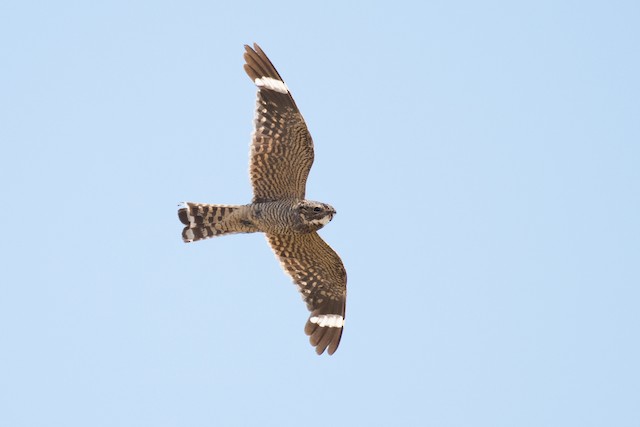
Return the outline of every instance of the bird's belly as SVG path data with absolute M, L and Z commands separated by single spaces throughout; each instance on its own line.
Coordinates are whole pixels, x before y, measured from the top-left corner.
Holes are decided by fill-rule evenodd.
M 301 232 L 299 229 L 301 224 L 299 215 L 294 210 L 292 204 L 280 202 L 266 202 L 264 203 L 257 203 L 252 205 L 251 215 L 253 223 L 263 232 L 271 234 L 293 234 Z

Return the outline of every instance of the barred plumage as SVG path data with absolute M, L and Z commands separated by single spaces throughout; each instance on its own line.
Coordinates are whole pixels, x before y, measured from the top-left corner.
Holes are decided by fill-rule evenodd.
M 184 203 L 184 207 L 178 210 L 178 215 L 181 222 L 186 225 L 182 234 L 183 240 L 188 243 L 225 234 L 238 233 L 249 233 L 259 231 L 257 227 L 247 218 L 251 210 L 249 205 L 240 206 L 234 205 L 217 205 L 193 203 Z
M 307 129 L 306 124 L 284 82 L 270 61 L 258 45 L 254 45 L 255 50 L 245 45 L 245 71 L 259 88 L 257 96 L 253 138 L 250 153 L 250 176 L 254 192 L 253 203 L 289 198 L 304 199 L 307 176 L 314 160 L 313 141 Z M 264 77 L 276 82 L 281 82 L 281 88 L 287 92 L 272 89 L 273 85 L 260 85 Z
M 264 232 L 283 268 L 292 278 L 311 312 L 304 329 L 317 353 L 333 354 L 339 346 L 344 323 L 346 295 L 346 271 L 338 255 L 315 233 L 333 218 L 335 211 L 330 205 L 305 199 L 306 180 L 314 159 L 313 142 L 305 123 L 287 87 L 271 62 L 258 45 L 254 43 L 254 48 L 245 45 L 245 70 L 258 89 L 250 156 L 250 177 L 253 188 L 253 202 L 248 205 L 217 205 L 186 203 L 178 212 L 180 220 L 186 225 L 183 231 L 183 241 L 190 242 L 232 233 Z
M 328 348 L 328 354 L 333 354 L 337 348 L 340 341 L 344 320 L 346 296 L 346 286 L 339 286 L 346 283 L 346 272 L 339 257 L 320 237 L 316 232 L 300 234 L 278 235 L 267 234 L 267 239 L 279 259 L 284 270 L 292 277 L 300 292 L 311 314 L 305 326 L 305 331 L 310 337 L 311 344 L 316 347 L 319 354 Z M 332 322 L 328 322 L 328 316 L 334 316 Z M 322 319 L 327 319 L 327 324 L 321 323 Z

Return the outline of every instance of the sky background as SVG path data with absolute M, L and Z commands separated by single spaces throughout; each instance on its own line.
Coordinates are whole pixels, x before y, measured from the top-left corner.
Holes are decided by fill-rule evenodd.
M 0 3 L 0 152 L 2 273 L 0 280 L 0 426 L 415 426 L 462 427 L 595 426 L 638 427 L 640 418 L 640 4 L 634 1 L 535 1 L 306 2 L 26 1 Z M 184 245 L 176 212 L 178 202 L 246 203 L 252 198 L 246 166 L 256 90 L 242 69 L 243 43 L 259 42 L 287 82 L 315 139 L 316 160 L 308 181 L 307 196 L 334 205 L 339 215 L 320 233 L 342 257 L 349 276 L 346 328 L 336 355 L 317 357 L 303 332 L 307 310 L 260 234 L 231 236 Z

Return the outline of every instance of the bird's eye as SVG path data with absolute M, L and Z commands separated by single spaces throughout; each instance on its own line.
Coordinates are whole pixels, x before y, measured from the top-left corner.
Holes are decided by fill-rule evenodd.
M 313 210 L 315 212 L 320 212 L 321 210 L 321 208 L 319 207 L 314 207 Z

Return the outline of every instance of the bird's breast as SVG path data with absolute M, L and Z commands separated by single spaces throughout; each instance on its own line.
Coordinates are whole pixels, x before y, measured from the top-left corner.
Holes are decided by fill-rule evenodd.
M 251 212 L 252 220 L 262 232 L 273 234 L 293 234 L 307 231 L 300 229 L 303 225 L 300 216 L 295 208 L 295 201 L 282 200 L 284 201 L 278 201 L 255 203 L 251 205 Z

